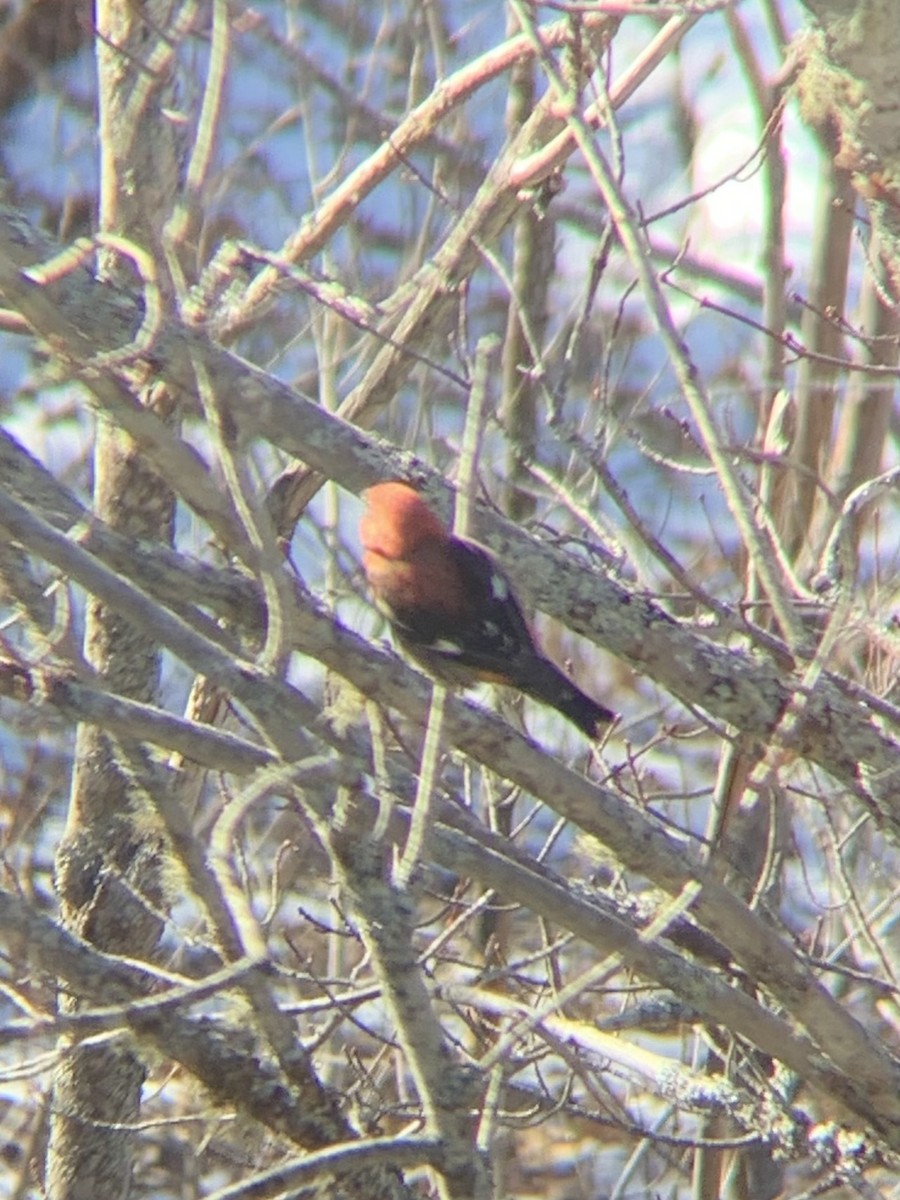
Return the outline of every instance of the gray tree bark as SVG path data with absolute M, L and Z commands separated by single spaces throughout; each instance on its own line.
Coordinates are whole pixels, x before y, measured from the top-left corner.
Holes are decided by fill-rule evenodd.
M 850 170 L 855 188 L 867 205 L 893 304 L 900 303 L 900 117 L 896 100 L 900 83 L 900 23 L 894 0 L 803 0 L 816 23 L 802 45 L 803 66 L 798 83 L 806 117 L 824 133 L 832 145 L 838 165 Z
M 133 793 L 108 734 L 94 724 L 79 727 L 67 827 L 57 855 L 57 878 L 64 923 L 108 953 L 151 957 L 162 926 L 161 834 Z M 102 0 L 96 6 L 100 120 L 101 186 L 100 234 L 128 239 L 139 250 L 148 250 L 158 264 L 166 260 L 159 251 L 163 219 L 171 211 L 178 184 L 174 124 L 161 115 L 169 99 L 165 71 L 154 70 L 153 57 L 163 46 L 158 31 L 170 27 L 172 0 L 133 6 Z M 119 1200 L 129 1194 L 134 1139 L 127 1127 L 138 1119 L 145 1069 L 128 1038 L 95 1045 L 60 1045 L 61 1061 L 55 1076 L 46 1180 L 50 1200 Z M 111 423 L 100 422 L 95 449 L 94 511 L 121 534 L 170 543 L 175 500 L 128 436 Z M 159 645 L 115 612 L 92 597 L 86 615 L 84 657 L 114 692 L 135 700 L 153 701 L 159 680 Z M 135 378 L 132 385 L 142 404 L 169 421 L 174 409 L 167 392 L 146 379 Z M 109 282 L 133 280 L 134 264 L 109 247 L 101 253 L 100 273 Z M 61 1007 L 71 1012 L 78 1003 L 64 996 Z

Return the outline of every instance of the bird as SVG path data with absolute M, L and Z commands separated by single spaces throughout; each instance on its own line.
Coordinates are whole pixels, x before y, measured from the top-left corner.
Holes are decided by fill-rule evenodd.
M 400 650 L 448 687 L 466 689 L 485 681 L 513 688 L 559 712 L 591 739 L 596 739 L 616 715 L 579 689 L 539 648 L 511 584 L 495 554 L 479 543 L 453 534 L 412 485 L 399 480 L 377 483 L 364 492 L 366 508 L 359 524 L 363 566 L 373 601 L 388 622 Z

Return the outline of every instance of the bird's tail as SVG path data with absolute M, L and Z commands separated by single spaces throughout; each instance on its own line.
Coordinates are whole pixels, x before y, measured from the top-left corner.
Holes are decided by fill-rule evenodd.
M 530 661 L 516 680 L 517 685 L 529 696 L 556 709 L 591 739 L 598 737 L 602 727 L 611 723 L 615 718 L 615 714 L 595 701 L 583 692 L 552 662 L 542 657 L 536 657 Z

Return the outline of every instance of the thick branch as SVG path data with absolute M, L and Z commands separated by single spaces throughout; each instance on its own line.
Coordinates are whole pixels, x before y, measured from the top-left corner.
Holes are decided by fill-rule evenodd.
M 723 649 L 670 618 L 664 610 L 566 553 L 543 542 L 481 506 L 476 511 L 476 535 L 501 553 L 523 594 L 538 607 L 648 674 L 687 704 L 698 707 L 760 739 L 767 739 L 790 700 L 793 682 L 770 664 L 736 650 Z M 449 490 L 433 473 L 331 414 L 262 371 L 183 326 L 171 322 L 159 330 L 151 352 L 157 372 L 188 402 L 194 390 L 192 357 L 202 364 L 214 391 L 246 438 L 263 437 L 356 493 L 378 479 L 411 472 L 432 483 L 432 494 L 449 511 Z M 50 252 L 50 244 L 8 211 L 0 210 L 0 290 L 93 386 L 90 345 L 99 351 L 128 344 L 139 322 L 137 301 L 100 284 L 81 268 L 40 290 L 16 269 Z M 875 727 L 857 700 L 843 696 L 837 680 L 824 674 L 807 704 L 793 751 L 823 766 L 869 804 L 892 806 L 892 819 L 900 820 L 894 784 L 900 760 L 897 745 Z M 169 465 L 166 479 L 183 493 L 186 467 Z M 869 768 L 867 795 L 858 774 L 861 762 Z M 129 423 L 129 412 L 117 408 L 108 415 Z M 48 329 L 46 295 L 52 301 L 53 323 Z M 197 483 L 196 457 L 188 474 Z M 162 451 L 156 467 L 167 469 Z

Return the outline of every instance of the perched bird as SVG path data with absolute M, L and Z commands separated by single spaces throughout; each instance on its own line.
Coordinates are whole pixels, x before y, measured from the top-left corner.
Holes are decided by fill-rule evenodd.
M 388 620 L 397 643 L 435 678 L 452 687 L 473 687 L 479 682 L 492 682 L 512 687 L 557 710 L 589 737 L 597 737 L 601 727 L 614 720 L 614 714 L 578 689 L 558 667 L 541 654 L 507 578 L 494 555 L 478 543 L 454 536 L 412 486 L 397 481 L 377 484 L 364 493 L 367 507 L 360 524 L 363 564 L 374 602 Z

